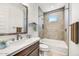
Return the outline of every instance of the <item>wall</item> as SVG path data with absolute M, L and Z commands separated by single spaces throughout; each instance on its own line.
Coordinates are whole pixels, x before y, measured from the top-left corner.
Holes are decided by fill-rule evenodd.
M 39 6 L 38 11 L 38 27 L 39 37 L 42 38 L 43 38 L 43 31 L 44 19 L 43 12 Z
M 32 3 L 27 3 L 29 4 L 25 4 L 28 8 L 28 34 L 29 34 L 33 37 L 39 36 L 38 35 L 38 4 Z M 37 31 L 35 31 L 37 32 L 33 31 L 32 27 L 29 26 L 30 22 L 31 23 L 34 22 L 37 24 Z
M 66 2 L 64 10 L 64 14 L 65 26 L 65 36 L 64 34 L 65 38 L 65 42 L 67 43 L 68 46 L 69 44 L 69 39 L 68 41 L 69 33 L 69 27 L 68 29 L 69 23 L 69 4 L 67 3 Z
M 55 12 L 54 11 L 46 13 L 44 16 L 45 16 L 44 23 L 45 23 L 44 26 L 44 37 L 52 39 L 60 40 L 64 40 L 64 11 L 63 10 L 59 10 Z M 49 22 L 48 20 L 48 16 L 58 16 L 58 21 L 54 22 Z
M 74 23 L 75 22 L 79 21 L 79 4 L 77 3 L 74 3 L 70 4 L 70 25 Z M 79 56 L 79 44 L 76 44 L 71 41 L 71 26 L 69 26 L 69 55 L 72 56 Z

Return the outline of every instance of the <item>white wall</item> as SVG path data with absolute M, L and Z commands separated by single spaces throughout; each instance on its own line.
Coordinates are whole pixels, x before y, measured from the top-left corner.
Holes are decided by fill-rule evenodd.
M 43 13 L 43 12 L 40 8 L 39 6 L 38 11 L 38 30 L 39 32 L 43 30 L 42 27 L 42 25 L 44 24 L 43 20 L 44 22 Z
M 39 36 L 38 35 L 38 4 L 32 3 L 27 3 L 29 4 L 25 4 L 28 8 L 28 34 L 29 34 L 33 37 Z M 35 33 L 33 30 L 29 25 L 29 23 L 31 23 L 34 22 L 37 24 L 37 31 Z
M 65 40 L 68 46 L 68 33 L 69 35 L 68 30 L 69 30 L 68 27 L 69 23 L 68 25 L 69 16 L 67 15 L 69 15 L 69 11 L 67 10 L 69 10 L 68 3 L 66 3 L 65 6 L 64 14 L 65 26 L 66 31 L 65 32 Z
M 39 37 L 41 38 L 45 37 L 43 35 L 43 31 L 44 31 L 42 27 L 44 24 L 44 17 L 42 9 L 39 7 L 38 10 L 38 27 Z
M 73 4 L 70 4 L 70 24 L 74 24 L 72 23 L 79 21 L 79 4 L 75 3 L 71 3 Z M 79 44 L 76 44 L 71 41 L 71 27 L 69 25 L 69 55 L 72 56 L 72 55 L 75 56 L 79 56 Z
M 71 13 L 72 19 L 71 20 L 71 24 L 75 22 L 79 21 L 79 4 L 77 3 L 72 3 L 71 6 Z

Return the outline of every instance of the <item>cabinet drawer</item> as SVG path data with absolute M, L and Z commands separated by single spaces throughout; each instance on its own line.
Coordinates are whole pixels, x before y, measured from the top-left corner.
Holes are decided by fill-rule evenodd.
M 31 54 L 35 49 L 39 48 L 39 42 L 36 42 L 36 43 L 23 50 L 13 56 L 25 56 L 26 54 L 26 56 Z

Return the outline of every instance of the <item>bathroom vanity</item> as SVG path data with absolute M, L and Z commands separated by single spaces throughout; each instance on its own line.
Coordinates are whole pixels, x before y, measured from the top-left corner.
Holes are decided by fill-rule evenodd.
M 29 39 L 23 39 L 15 42 L 9 46 L 4 49 L 0 49 L 0 56 L 39 56 L 39 38 L 31 38 Z
M 26 48 L 19 52 L 14 55 L 15 56 L 39 56 L 39 41 L 35 43 L 27 48 Z

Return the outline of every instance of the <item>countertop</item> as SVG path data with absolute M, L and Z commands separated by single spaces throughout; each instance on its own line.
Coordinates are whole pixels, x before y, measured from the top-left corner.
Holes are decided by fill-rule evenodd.
M 0 49 L 0 56 L 12 56 L 26 48 L 30 46 L 40 40 L 37 36 L 36 38 L 25 39 L 19 40 L 13 43 L 7 47 L 3 49 Z

